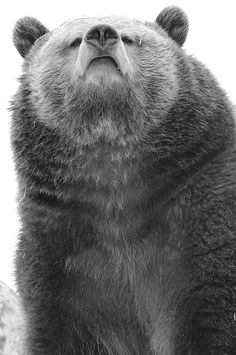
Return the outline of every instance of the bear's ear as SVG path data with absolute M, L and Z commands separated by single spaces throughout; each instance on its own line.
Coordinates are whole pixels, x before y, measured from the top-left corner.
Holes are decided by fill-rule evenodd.
M 158 16 L 156 20 L 157 24 L 161 26 L 168 34 L 178 45 L 182 46 L 184 43 L 186 39 L 188 31 L 189 26 L 188 23 L 188 19 L 185 13 L 179 8 L 174 6 L 170 6 L 170 7 L 165 8 Z
M 43 25 L 36 19 L 32 17 L 24 17 L 20 19 L 19 19 L 16 24 L 13 33 L 13 41 L 16 48 L 23 58 L 25 57 L 36 40 L 48 32 L 48 29 Z

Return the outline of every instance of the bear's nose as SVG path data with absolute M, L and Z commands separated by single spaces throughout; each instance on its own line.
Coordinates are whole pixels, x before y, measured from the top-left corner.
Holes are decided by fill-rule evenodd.
M 85 36 L 85 40 L 86 42 L 95 46 L 98 47 L 112 46 L 116 44 L 119 40 L 119 36 L 116 30 L 110 26 L 106 25 L 96 25 L 89 30 Z

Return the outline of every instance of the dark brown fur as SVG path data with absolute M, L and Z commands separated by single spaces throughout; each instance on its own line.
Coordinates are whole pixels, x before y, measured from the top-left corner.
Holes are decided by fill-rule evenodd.
M 185 14 L 176 7 L 162 11 L 155 24 L 144 24 L 138 21 L 120 18 L 84 19 L 67 23 L 50 33 L 36 21 L 36 30 L 32 30 L 33 21 L 26 20 L 31 24 L 30 33 L 40 33 L 41 38 L 34 43 L 26 44 L 27 28 L 23 19 L 17 24 L 14 43 L 25 58 L 24 69 L 19 89 L 13 101 L 12 140 L 20 188 L 19 209 L 22 224 L 16 259 L 16 276 L 27 319 L 26 351 L 28 355 L 225 355 L 236 355 L 236 335 L 234 315 L 236 308 L 235 252 L 236 248 L 236 179 L 235 128 L 231 105 L 208 70 L 195 59 L 186 54 L 181 47 L 186 37 L 188 25 Z M 123 80 L 97 76 L 100 87 L 77 76 L 74 70 L 79 48 L 70 46 L 77 36 L 84 33 L 97 23 L 105 23 L 133 38 L 135 43 L 124 45 L 134 71 Z M 19 37 L 19 26 L 24 29 Z

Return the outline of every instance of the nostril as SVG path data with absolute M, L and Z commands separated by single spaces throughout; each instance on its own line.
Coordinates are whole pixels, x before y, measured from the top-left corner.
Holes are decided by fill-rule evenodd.
M 88 40 L 88 41 L 92 39 L 98 40 L 99 42 L 100 38 L 100 31 L 98 29 L 94 29 L 94 30 L 89 31 L 86 36 L 86 40 Z
M 118 33 L 112 28 L 108 27 L 110 28 L 106 28 L 104 31 L 104 38 L 105 40 L 112 39 L 118 39 Z
M 117 31 L 110 26 L 106 25 L 99 25 L 95 26 L 89 30 L 85 37 L 85 40 L 89 43 L 95 46 L 98 46 L 102 47 L 106 45 L 110 45 L 109 46 L 113 45 L 118 42 L 119 36 L 117 32 Z

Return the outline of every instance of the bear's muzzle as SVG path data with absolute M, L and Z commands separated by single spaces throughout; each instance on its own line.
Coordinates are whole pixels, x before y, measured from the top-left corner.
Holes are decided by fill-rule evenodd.
M 120 35 L 118 33 L 113 27 L 106 25 L 101 24 L 93 27 L 85 34 L 81 43 L 76 63 L 76 71 L 79 77 L 83 77 L 85 74 L 92 61 L 96 59 L 102 58 L 106 58 L 111 59 L 107 62 L 111 63 L 112 60 L 116 66 L 116 68 L 121 75 L 131 75 L 133 71 L 133 67 L 128 57 L 126 49 L 124 44 L 121 39 Z

